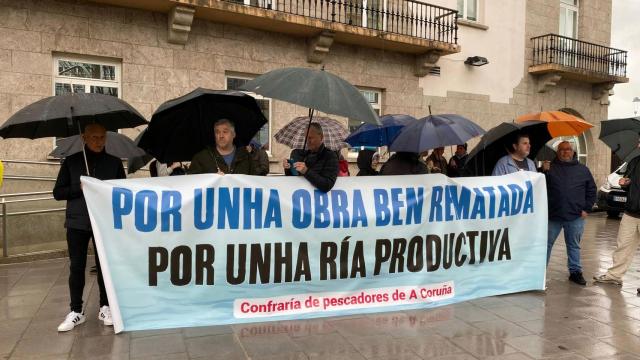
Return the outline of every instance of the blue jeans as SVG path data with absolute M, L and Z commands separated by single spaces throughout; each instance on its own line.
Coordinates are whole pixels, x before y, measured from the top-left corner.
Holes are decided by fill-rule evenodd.
M 553 245 L 561 230 L 564 229 L 564 235 L 567 251 L 567 262 L 569 273 L 582 272 L 582 269 L 580 259 L 580 242 L 584 229 L 584 219 L 580 217 L 571 221 L 549 221 L 548 228 L 547 264 L 548 264 Z

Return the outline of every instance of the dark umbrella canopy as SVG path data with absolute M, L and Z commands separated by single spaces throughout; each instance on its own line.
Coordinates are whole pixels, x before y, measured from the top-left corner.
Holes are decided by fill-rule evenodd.
M 640 139 L 640 117 L 635 118 L 629 118 L 609 120 L 601 122 L 601 130 L 599 138 L 601 140 L 612 149 L 612 151 L 621 159 L 627 159 L 637 147 Z
M 142 168 L 154 158 L 152 156 L 144 151 L 144 155 L 127 158 L 127 173 L 130 174 L 134 173 Z M 141 139 L 146 132 L 148 128 L 142 131 L 138 134 L 134 140 L 135 146 L 139 146 Z
M 353 147 L 368 146 L 377 147 L 388 146 L 400 132 L 404 126 L 417 120 L 413 117 L 408 115 L 398 114 L 391 114 L 380 117 L 381 125 L 365 123 L 361 125 L 344 140 Z
M 472 138 L 486 133 L 481 127 L 469 120 L 459 115 L 453 114 L 443 114 L 441 115 L 431 115 L 406 125 L 395 138 L 389 147 L 390 151 L 420 153 L 427 150 L 452 145 L 463 144 Z
M 345 80 L 327 71 L 307 68 L 297 68 L 293 67 L 273 70 L 246 83 L 241 89 L 254 92 L 261 95 L 321 111 L 325 113 L 342 116 L 372 124 L 379 124 L 378 117 L 367 100 L 356 87 Z
M 79 134 L 79 127 L 83 128 L 87 123 L 98 123 L 102 125 L 108 130 L 115 130 L 143 125 L 148 123 L 140 113 L 124 101 L 109 95 L 89 93 L 78 93 L 54 96 L 45 98 L 27 106 L 17 112 L 6 121 L 0 128 L 0 136 L 4 138 L 28 138 L 33 139 L 47 137 L 67 137 Z
M 507 150 L 514 139 L 520 133 L 529 135 L 531 145 L 530 154 L 537 154 L 552 137 L 549 133 L 546 122 L 538 121 L 528 121 L 520 123 L 505 122 L 489 130 L 481 139 L 479 143 L 469 154 L 469 156 L 464 166 L 463 173 L 469 176 L 490 176 L 496 163 L 503 156 L 508 154 Z
M 106 133 L 105 152 L 111 155 L 121 158 L 128 158 L 145 155 L 145 152 L 136 145 L 133 140 L 126 136 L 115 132 L 109 131 Z M 61 158 L 83 151 L 84 141 L 80 135 L 75 135 L 58 141 L 57 147 L 48 155 Z
M 213 90 L 198 88 L 190 93 L 178 98 L 165 102 L 156 110 L 148 127 L 138 145 L 162 163 L 167 163 L 191 160 L 196 153 L 215 142 L 213 125 L 217 120 L 225 118 L 234 122 L 236 134 L 235 142 L 236 146 L 247 146 L 260 128 L 268 122 L 254 98 L 242 92 L 222 90 Z

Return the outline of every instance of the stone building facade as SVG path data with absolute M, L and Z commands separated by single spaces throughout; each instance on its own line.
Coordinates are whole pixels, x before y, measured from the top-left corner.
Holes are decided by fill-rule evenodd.
M 607 118 L 607 98 L 614 83 L 626 81 L 625 77 L 555 68 L 532 72 L 535 45 L 531 38 L 559 32 L 561 11 L 566 12 L 568 3 L 574 3 L 577 39 L 608 47 L 611 30 L 611 0 L 467 0 L 456 31 L 436 41 L 422 37 L 413 28 L 408 35 L 394 33 L 387 17 L 375 19 L 362 12 L 343 24 L 288 12 L 295 1 L 143 0 L 0 0 L 0 119 L 4 120 L 27 104 L 60 91 L 74 90 L 115 92 L 148 118 L 161 103 L 200 87 L 215 89 L 234 88 L 246 80 L 274 69 L 289 66 L 324 67 L 362 89 L 378 113 L 403 113 L 419 117 L 432 113 L 457 113 L 472 119 L 486 129 L 525 113 L 543 110 L 571 109 L 596 126 L 578 141 L 584 159 L 599 183 L 609 173 L 610 151 L 597 139 L 600 121 Z M 48 156 L 54 146 L 54 138 L 40 140 L 4 139 L 0 141 L 0 157 L 5 163 L 7 178 L 2 190 L 4 194 L 51 190 L 59 161 Z M 63 248 L 62 213 L 56 213 L 9 217 L 8 231 L 17 252 Z M 261 140 L 268 141 L 273 172 L 280 172 L 280 162 L 291 150 L 271 140 L 274 133 L 294 117 L 307 114 L 305 109 L 279 101 L 259 99 L 271 122 Z M 99 78 L 76 79 L 61 70 L 73 72 L 76 64 L 88 64 L 99 70 Z M 61 207 L 53 201 L 11 204 L 10 212 Z M 457 9 L 458 0 L 429 0 L 439 14 L 429 19 L 444 19 L 447 9 Z M 465 64 L 466 58 L 484 56 L 489 63 L 479 68 Z M 377 9 L 393 13 L 398 0 L 384 0 Z M 122 132 L 134 138 L 143 129 L 129 129 Z M 410 10 L 415 22 L 427 17 Z M 412 1 L 412 10 L 420 7 Z

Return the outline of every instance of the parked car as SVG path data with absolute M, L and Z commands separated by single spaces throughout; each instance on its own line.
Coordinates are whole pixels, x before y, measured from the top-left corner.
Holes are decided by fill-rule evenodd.
M 626 170 L 627 163 L 623 163 L 619 168 L 607 176 L 606 180 L 602 186 L 597 190 L 597 209 L 607 211 L 608 216 L 611 217 L 617 218 L 624 210 L 627 198 L 627 193 L 626 189 L 621 188 L 618 183 L 620 178 L 621 178 Z

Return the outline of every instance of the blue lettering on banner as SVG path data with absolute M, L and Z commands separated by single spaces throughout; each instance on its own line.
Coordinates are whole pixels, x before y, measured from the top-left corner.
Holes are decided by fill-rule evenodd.
M 308 227 L 311 223 L 311 197 L 308 191 L 300 189 L 293 192 L 292 197 L 293 212 L 292 215 L 292 224 L 295 228 L 299 229 L 303 229 Z
M 129 215 L 133 209 L 133 192 L 127 188 L 114 187 L 112 190 L 112 209 L 114 225 L 114 229 L 118 229 L 120 230 L 123 228 L 122 223 L 122 217 L 125 215 Z

